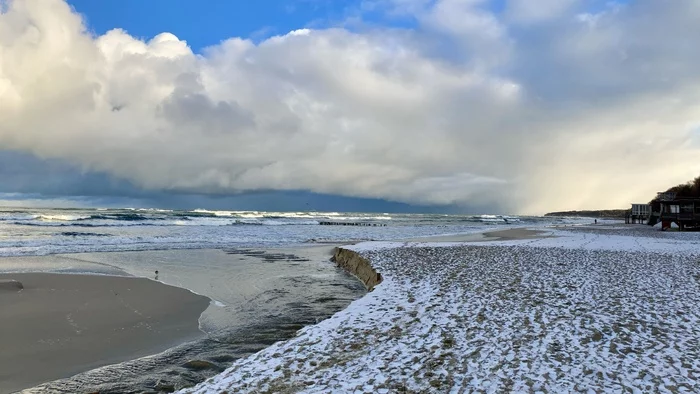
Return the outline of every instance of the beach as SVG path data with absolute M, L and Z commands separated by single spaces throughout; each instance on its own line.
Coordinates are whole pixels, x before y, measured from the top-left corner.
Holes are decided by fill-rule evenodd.
M 293 337 L 299 328 L 325 319 L 365 293 L 362 283 L 329 262 L 333 248 L 325 245 L 308 245 L 294 248 L 249 248 L 174 250 L 69 254 L 42 256 L 0 258 L 0 268 L 18 272 L 56 272 L 60 273 L 11 273 L 0 276 L 0 318 L 13 322 L 1 328 L 0 394 L 24 387 L 24 393 L 115 393 L 165 392 L 194 385 L 222 371 L 237 359 L 258 351 L 275 342 Z M 21 289 L 3 278 L 13 278 L 24 285 Z M 157 281 L 153 269 L 159 269 Z
M 502 230 L 483 231 L 474 233 L 420 237 L 418 237 L 402 240 L 406 242 L 417 243 L 428 243 L 432 242 L 451 243 L 473 242 L 482 241 L 509 240 L 518 240 L 538 238 L 548 236 L 549 232 L 540 230 L 519 227 Z
M 467 242 L 368 242 L 345 247 L 371 263 L 384 279 L 373 291 L 324 322 L 300 330 L 296 338 L 276 344 L 234 364 L 227 371 L 184 393 L 234 392 L 375 393 L 406 392 L 436 393 L 487 392 L 650 392 L 691 393 L 700 391 L 700 249 L 700 238 L 697 233 L 662 233 L 645 226 L 591 226 L 565 229 L 550 228 L 538 236 Z
M 35 328 L 22 335 L 22 319 L 6 327 L 5 341 L 15 340 L 6 352 L 7 374 L 26 393 L 119 393 L 162 392 L 191 388 L 208 379 L 224 379 L 215 375 L 242 363 L 256 365 L 249 357 L 295 340 L 307 330 L 322 329 L 332 315 L 347 313 L 356 315 L 346 326 L 364 330 L 366 313 L 375 310 L 371 307 L 358 314 L 353 305 L 371 300 L 404 277 L 401 268 L 389 269 L 372 254 L 392 250 L 416 251 L 428 246 L 443 250 L 470 245 L 522 247 L 529 243 L 550 242 L 566 243 L 573 237 L 562 237 L 557 225 L 578 225 L 578 232 L 601 232 L 604 226 L 579 227 L 590 222 L 585 219 L 505 218 L 490 215 L 454 216 L 297 213 L 283 219 L 269 213 L 141 211 L 41 210 L 0 214 L 0 225 L 5 235 L 0 244 L 0 274 L 5 278 L 25 277 L 21 289 L 13 282 L 0 282 L 0 288 L 14 296 L 35 294 L 21 303 L 13 302 L 24 321 L 39 320 L 26 326 L 47 327 L 43 335 L 55 339 L 52 348 L 38 348 L 36 354 L 45 354 L 57 364 L 41 366 L 39 375 L 33 359 L 22 352 L 40 342 L 30 335 Z M 128 326 L 144 328 L 143 321 L 114 300 L 137 278 L 150 286 L 134 305 L 168 311 L 175 305 L 148 295 L 159 286 L 174 286 L 188 296 L 200 293 L 208 302 L 204 310 L 184 319 L 199 328 L 193 335 L 148 337 L 148 329 L 125 338 L 111 339 L 106 325 L 115 330 Z M 346 264 L 341 268 L 329 261 L 335 246 L 349 245 L 347 256 L 357 255 L 361 264 Z M 386 226 L 319 226 L 320 220 L 361 220 L 365 223 L 390 223 Z M 56 289 L 57 280 L 73 281 L 57 299 L 45 304 L 39 296 Z M 119 281 L 119 292 L 100 294 L 90 288 L 107 279 Z M 93 340 L 100 346 L 88 346 L 74 340 L 64 340 L 58 334 Z M 76 296 L 56 309 L 52 303 L 67 294 Z M 380 299 L 382 311 L 394 302 L 392 298 Z M 94 300 L 106 303 L 98 308 L 84 308 Z M 39 275 L 51 275 L 42 283 L 31 284 Z M 319 331 L 322 338 L 332 338 L 335 334 Z M 103 319 L 103 313 L 126 321 Z M 413 276 L 422 270 L 408 265 Z M 337 371 L 339 382 L 344 380 L 342 369 Z M 255 220 L 255 224 L 241 224 L 240 220 Z M 376 288 L 367 295 L 365 285 Z M 179 310 L 162 318 L 178 316 Z M 316 386 L 303 384 L 304 391 Z
M 8 393 L 48 381 L 69 376 L 90 369 L 157 353 L 182 342 L 198 338 L 203 335 L 198 328 L 198 318 L 210 303 L 208 298 L 194 294 L 189 291 L 142 278 L 124 277 L 27 273 L 0 275 L 0 281 L 16 280 L 22 287 L 0 286 L 0 382 L 0 392 Z

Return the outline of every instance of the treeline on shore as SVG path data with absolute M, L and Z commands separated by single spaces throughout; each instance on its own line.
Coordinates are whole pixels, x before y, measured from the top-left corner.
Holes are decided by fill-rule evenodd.
M 591 210 L 571 211 L 553 212 L 545 214 L 544 216 L 553 217 L 580 217 L 603 218 L 607 218 L 616 219 L 625 218 L 626 214 L 631 210 L 627 209 L 613 209 L 611 210 Z M 691 181 L 671 187 L 664 192 L 669 193 L 676 193 L 676 197 L 685 198 L 700 198 L 700 175 Z M 659 211 L 659 201 L 657 196 L 649 202 L 653 211 Z
M 665 191 L 665 193 L 675 193 L 677 198 L 700 198 L 700 175 L 693 180 L 686 183 L 677 185 L 670 188 Z M 659 212 L 661 203 L 658 196 L 650 201 L 652 212 Z
M 676 193 L 676 197 L 693 198 L 700 198 L 700 175 L 693 180 L 686 183 L 677 185 L 670 188 L 666 190 L 666 193 Z M 658 202 L 658 197 L 655 197 L 651 202 L 651 204 Z
M 614 209 L 610 210 L 591 210 L 571 211 L 553 212 L 545 214 L 544 216 L 549 217 L 581 217 L 602 218 L 606 218 L 615 219 L 624 218 L 628 210 L 624 209 Z

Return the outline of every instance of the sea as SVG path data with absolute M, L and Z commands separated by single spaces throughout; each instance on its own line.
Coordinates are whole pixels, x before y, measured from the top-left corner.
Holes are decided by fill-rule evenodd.
M 209 297 L 213 301 L 198 321 L 204 338 L 183 344 L 177 344 L 162 353 L 107 366 L 28 389 L 26 393 L 64 393 L 85 392 L 118 393 L 166 392 L 194 385 L 222 371 L 237 359 L 260 350 L 277 341 L 292 338 L 300 328 L 327 318 L 363 295 L 366 291 L 360 282 L 330 262 L 333 247 L 351 242 L 411 239 L 430 236 L 464 234 L 515 226 L 538 227 L 587 224 L 593 219 L 502 215 L 465 215 L 317 212 L 283 212 L 135 209 L 0 209 L 0 273 L 25 272 L 45 272 L 146 277 Z
M 547 225 L 588 223 L 591 219 L 493 215 L 392 214 L 386 213 L 293 212 L 232 211 L 137 209 L 0 209 L 0 256 L 44 255 L 62 253 L 99 252 L 221 248 L 234 246 L 241 247 L 291 246 L 310 243 L 370 240 L 386 240 L 470 232 L 487 227 L 510 225 Z M 368 226 L 323 226 L 323 222 L 363 224 Z

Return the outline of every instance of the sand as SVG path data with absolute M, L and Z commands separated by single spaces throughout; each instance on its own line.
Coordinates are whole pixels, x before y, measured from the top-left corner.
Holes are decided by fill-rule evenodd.
M 500 240 L 520 240 L 541 238 L 548 235 L 546 231 L 535 230 L 523 228 L 514 228 L 510 229 L 476 233 L 421 237 L 403 240 L 406 242 L 439 242 L 450 243 L 473 242 L 491 241 Z
M 536 230 L 521 228 L 513 228 L 515 229 L 502 230 L 484 233 L 484 236 L 489 240 L 488 238 L 500 240 L 514 240 L 535 239 L 544 237 L 548 233 L 545 231 Z
M 66 377 L 98 367 L 158 353 L 176 345 L 203 335 L 198 328 L 198 318 L 210 303 L 208 298 L 194 294 L 189 291 L 143 278 L 29 273 L 29 274 L 0 274 L 0 320 L 0 393 L 9 393 L 53 380 Z

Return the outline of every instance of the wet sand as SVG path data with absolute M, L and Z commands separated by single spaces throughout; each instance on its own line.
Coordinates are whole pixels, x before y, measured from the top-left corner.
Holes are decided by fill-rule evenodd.
M 0 393 L 9 393 L 49 381 L 70 376 L 91 369 L 161 352 L 173 346 L 203 336 L 198 327 L 198 318 L 209 304 L 209 299 L 186 290 L 142 278 L 34 273 L 0 275 L 0 305 Z
M 188 288 L 213 300 L 199 318 L 200 329 L 208 334 L 188 343 L 178 343 L 157 355 L 94 369 L 24 390 L 25 394 L 65 394 L 86 393 L 117 394 L 151 392 L 166 392 L 196 385 L 222 371 L 236 360 L 265 348 L 276 342 L 294 337 L 299 329 L 326 319 L 366 293 L 364 285 L 329 261 L 333 248 L 325 245 L 307 247 L 265 248 L 192 249 L 72 254 L 0 259 L 0 268 L 18 272 L 25 270 L 70 273 L 106 273 L 139 277 L 152 277 L 155 269 L 159 270 L 159 281 L 180 288 Z
M 541 238 L 546 236 L 547 232 L 545 231 L 535 230 L 523 228 L 510 229 L 493 231 L 468 234 L 462 234 L 416 238 L 403 240 L 409 242 L 444 242 L 448 243 L 471 242 L 496 241 L 499 240 L 520 240 Z
M 497 238 L 497 240 L 517 240 L 530 239 L 543 238 L 547 232 L 545 231 L 536 230 L 521 228 L 512 229 L 483 233 L 487 240 L 493 240 L 493 238 Z

